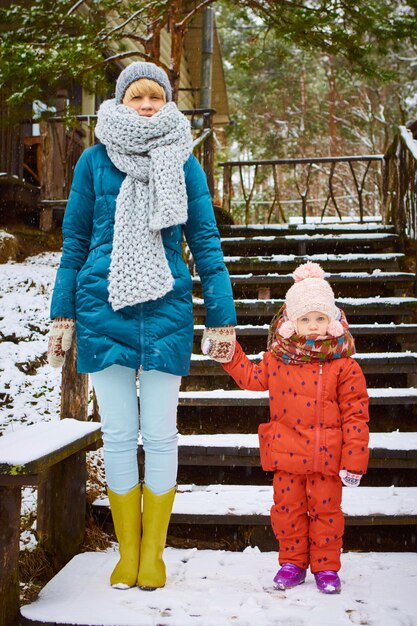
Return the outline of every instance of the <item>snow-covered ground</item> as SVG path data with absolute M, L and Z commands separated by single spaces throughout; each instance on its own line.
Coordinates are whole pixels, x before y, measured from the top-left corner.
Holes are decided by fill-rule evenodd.
M 108 577 L 118 555 L 114 552 L 80 554 L 42 591 L 39 600 L 22 610 L 28 619 L 64 623 L 116 626 L 120 625 L 209 626 L 252 626 L 257 623 L 266 626 L 337 626 L 346 624 L 365 624 L 379 626 L 417 626 L 417 553 L 386 553 L 344 554 L 342 573 L 343 590 L 340 596 L 328 597 L 318 594 L 310 574 L 305 585 L 287 592 L 273 591 L 271 582 L 277 568 L 276 553 L 261 553 L 255 548 L 249 548 L 242 553 L 214 551 L 166 549 L 168 582 L 166 587 L 153 593 L 142 592 L 137 589 L 122 592 L 109 589 Z M 18 430 L 28 424 L 59 419 L 60 371 L 51 369 L 45 359 L 49 321 L 49 302 L 59 254 L 49 253 L 30 258 L 22 263 L 8 263 L 0 266 L 0 434 Z M 22 512 L 26 514 L 35 508 L 35 491 L 25 489 Z M 22 544 L 33 545 L 35 536 L 29 530 L 22 538 Z
M 22 264 L 13 262 L 0 265 L 0 433 L 20 428 L 24 425 L 52 419 L 59 419 L 59 409 L 60 371 L 52 369 L 46 362 L 47 340 L 46 336 L 49 326 L 49 306 L 53 283 L 60 256 L 58 253 L 47 253 L 26 259 Z

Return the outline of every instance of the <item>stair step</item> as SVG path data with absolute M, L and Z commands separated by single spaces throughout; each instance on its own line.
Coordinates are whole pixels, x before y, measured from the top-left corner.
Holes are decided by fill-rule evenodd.
M 269 511 L 273 502 L 273 493 L 272 486 L 245 485 L 179 485 L 170 522 L 174 524 L 203 525 L 231 524 L 236 525 L 260 525 L 269 527 L 270 521 Z M 417 524 L 417 487 L 361 487 L 354 489 L 343 487 L 342 507 L 347 525 L 390 525 Z M 107 496 L 96 500 L 93 506 L 107 508 L 109 504 Z
M 224 259 L 230 273 L 253 272 L 261 273 L 283 271 L 292 271 L 301 264 L 310 261 L 319 263 L 326 270 L 332 272 L 346 270 L 374 271 L 375 269 L 384 270 L 396 270 L 405 260 L 405 255 L 401 253 L 375 253 L 369 254 L 352 253 L 348 254 L 307 254 L 299 255 L 289 254 L 267 255 L 259 256 L 225 255 Z
M 396 324 L 392 322 L 388 324 L 374 323 L 376 324 L 349 324 L 349 329 L 353 336 L 376 335 L 406 335 L 417 336 L 417 324 Z M 245 325 L 237 325 L 235 328 L 237 336 L 263 337 L 267 337 L 269 328 L 269 324 L 256 325 L 250 324 Z M 194 327 L 194 334 L 196 338 L 201 338 L 206 326 L 196 324 Z
M 417 352 L 391 352 L 375 353 L 359 353 L 355 354 L 355 358 L 361 366 L 365 374 L 370 373 L 408 373 L 410 374 L 415 373 L 417 361 Z M 204 355 L 192 354 L 191 359 L 191 364 L 190 375 L 195 376 L 209 375 L 218 376 L 229 376 L 220 365 L 209 357 Z M 248 355 L 248 358 L 253 361 L 259 361 L 262 355 Z
M 225 434 L 179 435 L 179 465 L 196 465 L 205 467 L 219 466 L 227 468 L 260 466 L 258 434 L 238 434 Z M 417 468 L 417 432 L 393 432 L 391 433 L 370 433 L 370 458 L 369 467 L 392 468 Z M 139 450 L 139 462 L 143 463 L 144 456 L 142 444 L 140 441 Z
M 416 275 L 410 272 L 385 272 L 377 270 L 373 272 L 356 272 L 334 273 L 326 272 L 326 278 L 332 285 L 339 284 L 348 284 L 363 285 L 385 283 L 402 283 L 400 284 L 413 283 L 416 281 Z M 272 273 L 264 274 L 252 274 L 231 274 L 230 278 L 233 285 L 255 285 L 264 286 L 283 285 L 287 288 L 293 284 L 294 280 L 291 273 L 285 274 Z M 201 286 L 201 281 L 199 276 L 194 276 L 192 280 L 194 286 Z
M 336 305 L 344 310 L 348 319 L 352 316 L 399 316 L 412 315 L 417 309 L 417 298 L 411 297 L 370 297 L 368 298 L 336 298 Z M 238 319 L 244 317 L 267 317 L 271 319 L 278 311 L 280 307 L 284 304 L 284 299 L 280 298 L 265 299 L 267 300 L 253 299 L 243 299 L 235 301 L 236 312 Z M 194 315 L 202 318 L 205 314 L 205 307 L 203 301 L 198 297 L 193 298 L 194 306 Z
M 261 392 L 257 392 L 238 389 L 232 390 L 215 389 L 207 391 L 180 391 L 179 398 L 179 406 L 249 406 L 268 405 L 268 391 Z M 371 406 L 388 405 L 417 405 L 417 388 L 368 388 L 369 401 Z M 416 353 L 414 363 L 417 363 L 417 355 Z
M 223 225 L 219 227 L 220 232 L 223 237 L 241 237 L 264 236 L 290 234 L 307 234 L 330 233 L 395 233 L 395 228 L 391 225 L 385 225 L 378 223 L 368 223 L 364 224 L 356 223 L 338 223 L 330 224 L 318 223 L 314 224 L 252 224 L 247 226 L 241 225 Z
M 303 626 L 361 624 L 376 624 L 383 626 L 416 623 L 412 616 L 417 614 L 415 587 L 416 554 L 387 552 L 343 553 L 341 575 L 343 586 L 342 593 L 325 599 L 317 592 L 312 574 L 308 571 L 306 583 L 299 588 L 286 592 L 274 591 L 272 579 L 277 569 L 277 545 L 269 551 L 261 552 L 256 548 L 249 548 L 243 551 L 167 548 L 164 553 L 167 569 L 168 581 L 165 587 L 153 593 L 142 592 L 137 589 L 122 592 L 109 589 L 109 576 L 120 557 L 115 549 L 102 552 L 85 552 L 72 559 L 46 586 L 35 600 L 21 608 L 21 626 L 56 626 L 63 623 L 81 626 L 148 626 L 158 624 L 174 626 L 243 626 L 259 624 L 263 626 Z
M 393 251 L 395 246 L 399 241 L 398 235 L 381 233 L 325 234 L 304 234 L 273 236 L 233 237 L 223 237 L 220 242 L 225 255 L 242 253 L 249 254 L 267 254 L 289 252 L 300 254 L 312 253 L 330 249 L 335 253 L 345 250 L 352 251 L 357 250 L 384 251 L 388 252 Z

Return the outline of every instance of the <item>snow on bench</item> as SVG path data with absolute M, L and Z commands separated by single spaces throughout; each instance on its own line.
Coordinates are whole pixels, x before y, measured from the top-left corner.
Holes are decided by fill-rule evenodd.
M 85 422 L 69 418 L 57 421 L 39 423 L 29 426 L 23 426 L 13 432 L 6 432 L 0 439 L 0 474 L 16 475 L 36 473 L 73 453 L 90 445 L 99 439 L 101 427 L 99 423 L 91 422 Z

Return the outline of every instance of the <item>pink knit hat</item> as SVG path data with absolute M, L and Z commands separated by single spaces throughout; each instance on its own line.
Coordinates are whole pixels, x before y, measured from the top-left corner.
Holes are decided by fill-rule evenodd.
M 340 314 L 339 310 L 335 304 L 335 299 L 333 291 L 328 281 L 324 279 L 325 273 L 319 264 L 311 262 L 307 262 L 296 269 L 293 273 L 295 284 L 291 286 L 287 292 L 285 301 L 287 320 L 280 327 L 278 332 L 282 337 L 289 338 L 295 333 L 295 328 L 294 324 L 297 319 L 309 312 L 316 311 L 323 313 L 330 318 L 327 334 L 336 337 L 341 336 L 344 332 L 343 326 L 337 319 Z

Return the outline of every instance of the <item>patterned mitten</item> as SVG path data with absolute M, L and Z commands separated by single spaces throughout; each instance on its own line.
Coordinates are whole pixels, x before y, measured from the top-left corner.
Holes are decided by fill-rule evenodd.
M 58 317 L 53 320 L 53 323 L 48 336 L 48 348 L 47 357 L 49 364 L 53 367 L 60 367 L 63 365 L 65 357 L 65 352 L 70 349 L 75 326 L 75 319 Z
M 359 486 L 362 476 L 361 474 L 357 474 L 346 470 L 342 470 L 338 473 L 341 478 L 342 482 L 345 486 L 351 487 L 355 487 Z
M 227 363 L 231 361 L 235 350 L 236 336 L 234 327 L 229 325 L 229 326 L 209 328 L 205 328 L 201 343 L 201 347 L 203 354 L 210 356 L 214 360 L 221 363 Z

